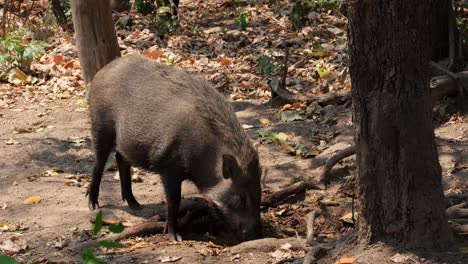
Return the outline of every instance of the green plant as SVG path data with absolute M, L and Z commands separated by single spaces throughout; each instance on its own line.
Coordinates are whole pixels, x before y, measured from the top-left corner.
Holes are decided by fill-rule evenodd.
M 257 66 L 257 70 L 259 74 L 267 78 L 275 74 L 277 68 L 273 62 L 272 58 L 270 56 L 266 55 L 262 55 L 259 60 Z
M 31 64 L 32 60 L 45 53 L 45 48 L 49 45 L 45 42 L 36 40 L 32 40 L 28 42 L 23 40 L 27 30 L 19 29 L 7 35 L 4 39 L 0 38 L 0 69 L 3 74 L 7 74 L 11 69 L 15 68 L 19 68 L 24 71 L 29 71 Z M 5 76 L 0 76 L 0 78 Z
M 71 9 L 70 2 L 69 0 L 59 0 L 59 2 L 63 10 L 67 20 L 67 23 L 72 23 L 72 13 Z
M 82 259 L 85 264 L 102 264 L 106 263 L 106 262 L 96 257 L 93 252 L 93 248 L 88 248 L 84 250 L 82 255 Z M 93 229 L 93 238 L 97 238 L 100 234 L 103 226 L 102 215 L 103 217 L 102 211 L 99 211 L 96 216 L 96 217 Z M 115 248 L 122 248 L 125 246 L 118 242 L 108 241 L 102 240 L 95 243 L 92 247 Z M 121 233 L 124 229 L 123 225 L 119 224 L 111 224 L 108 228 L 109 232 L 114 233 Z
M 155 1 L 153 0 L 135 0 L 134 4 L 136 8 L 137 12 L 143 15 L 147 15 L 154 12 L 153 11 L 156 9 Z
M 0 255 L 0 263 L 5 264 L 16 264 L 18 263 L 14 258 L 4 255 Z
M 467 21 L 462 17 L 456 17 L 456 23 L 461 35 L 462 39 L 464 45 L 468 45 L 468 21 Z
M 241 28 L 242 31 L 246 31 L 247 27 L 247 18 L 249 15 L 249 13 L 240 5 L 242 4 L 240 0 L 234 0 L 233 2 L 236 7 L 235 14 L 236 14 L 236 18 L 234 18 L 234 22 L 238 24 Z

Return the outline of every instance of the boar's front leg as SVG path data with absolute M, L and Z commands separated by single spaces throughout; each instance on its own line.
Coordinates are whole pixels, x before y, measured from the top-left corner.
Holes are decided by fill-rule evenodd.
M 178 214 L 181 198 L 181 186 L 183 177 L 179 170 L 180 169 L 169 169 L 161 172 L 162 179 L 164 186 L 167 206 L 166 219 L 165 233 L 167 233 L 171 241 L 182 241 L 181 237 L 178 233 L 177 224 L 177 220 Z
M 121 189 L 122 199 L 128 203 L 129 207 L 133 210 L 139 210 L 143 207 L 138 203 L 133 194 L 131 184 L 132 186 L 131 177 L 131 163 L 127 160 L 118 152 L 115 155 L 119 172 L 120 181 L 121 185 Z

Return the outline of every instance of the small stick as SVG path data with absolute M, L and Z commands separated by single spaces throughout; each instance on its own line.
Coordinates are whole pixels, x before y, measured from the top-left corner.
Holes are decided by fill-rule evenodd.
M 309 213 L 305 216 L 307 230 L 306 241 L 309 246 L 313 246 L 314 242 L 314 224 L 316 215 L 316 211 L 313 211 Z

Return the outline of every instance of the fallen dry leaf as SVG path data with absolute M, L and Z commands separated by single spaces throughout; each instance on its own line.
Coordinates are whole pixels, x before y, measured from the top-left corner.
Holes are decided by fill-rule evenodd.
M 25 204 L 37 204 L 41 202 L 41 197 L 39 196 L 32 196 L 27 198 L 22 202 Z
M 260 118 L 259 120 L 261 124 L 265 126 L 269 125 L 271 121 L 267 118 Z
M 8 225 L 4 222 L 0 220 L 0 231 L 7 231 L 9 229 Z
M 13 255 L 14 254 L 16 254 L 27 249 L 27 245 L 25 241 L 20 239 L 17 237 L 11 237 L 11 238 L 0 241 L 0 250 L 5 252 L 5 253 Z
M 63 61 L 63 56 L 61 55 L 54 55 L 53 58 L 54 64 L 59 65 L 57 64 L 61 64 Z
M 222 58 L 218 58 L 217 61 L 219 63 L 222 65 L 226 66 L 231 64 L 231 61 L 227 58 L 226 58 L 220 57 Z
M 397 253 L 389 259 L 392 260 L 390 261 L 397 263 L 406 263 L 410 258 L 410 256 L 409 255 L 399 254 L 401 253 Z
M 341 258 L 335 263 L 338 264 L 350 264 L 354 263 L 354 261 L 358 258 L 354 257 L 352 257 L 346 256 Z
M 157 60 L 158 59 L 164 58 L 164 54 L 165 52 L 161 50 L 157 50 L 158 49 L 154 50 L 147 50 L 143 52 L 143 55 L 149 58 Z
M 46 176 L 50 176 L 55 177 L 53 176 L 58 176 L 59 174 L 64 172 L 65 171 L 61 169 L 56 167 L 54 167 L 50 168 L 50 169 L 46 171 Z
M 17 141 L 12 138 L 8 139 L 10 140 L 5 141 L 5 144 L 8 145 L 16 145 L 20 143 L 20 142 Z
M 181 257 L 174 257 L 164 256 L 166 257 L 161 257 L 160 256 L 159 261 L 163 263 L 170 262 L 175 262 L 183 258 Z
M 237 254 L 233 256 L 230 258 L 230 261 L 232 261 L 240 259 L 240 254 Z

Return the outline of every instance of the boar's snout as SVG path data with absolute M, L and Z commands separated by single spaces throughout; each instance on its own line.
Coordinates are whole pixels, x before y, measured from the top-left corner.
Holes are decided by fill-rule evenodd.
M 249 223 L 245 226 L 240 225 L 237 229 L 237 239 L 242 242 L 242 241 L 246 241 L 256 239 L 262 236 L 262 230 L 260 221 L 257 221 L 253 223 Z

